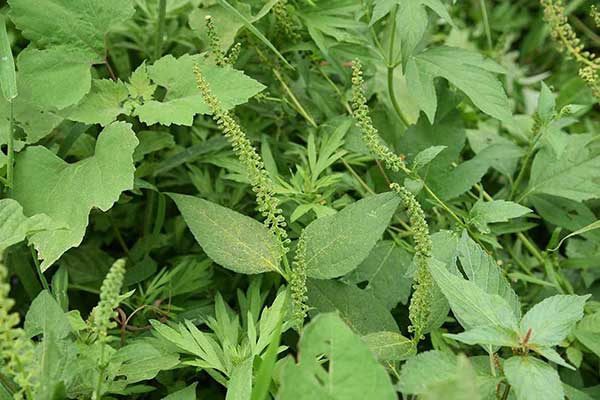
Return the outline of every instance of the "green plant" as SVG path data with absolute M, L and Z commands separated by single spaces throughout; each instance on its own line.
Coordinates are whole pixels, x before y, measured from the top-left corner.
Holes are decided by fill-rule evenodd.
M 374 0 L 9 0 L 0 13 L 0 399 L 161 399 L 296 400 L 331 399 L 589 400 L 600 397 L 599 362 L 600 147 L 598 7 L 593 1 L 523 0 L 518 1 Z M 560 51 L 547 51 L 552 41 Z

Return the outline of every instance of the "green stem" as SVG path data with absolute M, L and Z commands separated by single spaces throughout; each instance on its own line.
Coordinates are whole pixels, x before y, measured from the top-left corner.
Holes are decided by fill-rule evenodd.
M 461 218 L 457 215 L 449 208 L 444 201 L 439 198 L 430 188 L 425 182 L 423 182 L 424 186 L 424 187 L 427 192 L 445 211 L 449 213 L 452 217 L 459 225 L 464 227 L 465 225 Z
M 41 270 L 39 261 L 37 257 L 37 254 L 33 246 L 31 248 L 31 252 L 34 263 L 35 269 L 41 283 L 44 289 L 49 291 L 49 285 L 46 278 Z
M 520 231 L 517 235 L 517 236 L 534 257 L 543 265 L 545 260 L 544 256 L 542 254 L 532 242 L 521 232 Z
M 529 166 L 532 157 L 533 157 L 535 146 L 531 145 L 522 164 L 518 174 L 512 186 L 511 192 L 509 198 L 509 199 L 513 200 L 523 179 Z M 524 198 L 521 196 L 518 202 L 519 202 Z
M 394 53 L 396 30 L 396 18 L 399 7 L 397 4 L 391 14 L 390 12 L 390 17 L 392 20 L 390 36 L 390 42 L 388 54 L 387 67 L 387 82 L 388 90 L 391 102 L 394 109 L 399 118 L 405 127 L 409 126 L 408 120 L 404 115 L 397 100 L 394 87 L 394 71 L 396 67 L 393 59 L 394 57 Z
M 14 165 L 14 103 L 10 100 L 10 116 L 8 137 L 7 150 L 7 183 L 8 187 L 12 189 L 13 185 Z
M 114 233 L 120 246 L 126 255 L 128 258 L 129 256 L 129 249 L 124 239 L 111 214 L 109 212 L 108 216 Z
M 304 118 L 313 128 L 318 128 L 318 126 L 314 120 L 310 115 L 304 108 L 293 93 L 289 87 L 285 82 L 277 69 L 273 69 L 273 72 L 278 81 L 280 82 L 284 90 L 290 98 L 293 104 L 297 110 Z
M 165 27 L 166 7 L 166 0 L 159 0 L 158 13 L 158 20 L 156 36 L 155 59 L 156 60 L 161 57 L 162 51 L 162 47 Z
M 102 382 L 104 378 L 104 375 L 106 367 L 104 364 L 105 344 L 106 343 L 101 343 L 101 351 L 99 363 L 100 368 L 99 372 L 98 379 L 94 393 L 92 397 L 93 400 L 100 400 L 101 398 L 101 394 Z
M 486 5 L 485 0 L 480 0 L 480 5 L 485 32 L 487 41 L 488 49 L 491 51 L 493 48 L 491 33 Z

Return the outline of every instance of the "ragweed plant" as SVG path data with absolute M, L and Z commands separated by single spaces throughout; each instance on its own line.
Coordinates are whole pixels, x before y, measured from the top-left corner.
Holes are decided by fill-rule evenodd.
M 414 195 L 404 187 L 392 182 L 390 188 L 398 193 L 408 216 L 414 239 L 415 247 L 414 263 L 416 268 L 414 279 L 415 283 L 414 290 L 409 307 L 409 318 L 412 325 L 408 328 L 414 335 L 414 341 L 418 342 L 422 338 L 430 317 L 433 298 L 433 280 L 428 268 L 428 264 L 431 257 L 432 245 L 428 225 L 423 210 Z
M 28 399 L 34 399 L 33 395 L 38 384 L 38 377 L 39 369 L 34 360 L 34 349 L 33 344 L 25 335 L 24 330 L 18 327 L 20 318 L 16 312 L 10 312 L 15 303 L 13 299 L 9 297 L 10 286 L 6 281 L 8 273 L 4 265 L 0 260 L 0 375 L 4 374 L 12 378 L 19 387 L 19 390 L 13 394 L 15 399 L 22 399 L 24 395 Z
M 600 12 L 596 6 L 594 5 L 592 5 L 590 10 L 590 14 L 592 17 L 597 27 L 600 28 Z
M 278 240 L 283 253 L 287 252 L 287 246 L 290 242 L 287 236 L 285 219 L 279 206 L 279 200 L 274 196 L 273 183 L 260 157 L 242 129 L 234 118 L 228 112 L 224 110 L 219 100 L 214 96 L 209 85 L 204 78 L 199 66 L 195 66 L 194 71 L 196 78 L 197 85 L 201 92 L 205 101 L 210 108 L 214 119 L 232 146 L 235 154 L 244 166 L 250 180 L 253 192 L 255 193 L 259 211 L 264 218 L 264 223 Z
M 241 43 L 235 43 L 227 53 L 222 50 L 220 38 L 216 30 L 212 16 L 206 15 L 205 21 L 210 50 L 217 66 L 222 66 L 234 64 L 239 56 L 241 49 Z
M 406 168 L 403 158 L 390 150 L 382 141 L 378 133 L 378 130 L 374 127 L 367 102 L 364 92 L 364 83 L 362 66 L 359 60 L 354 60 L 352 64 L 352 102 L 353 116 L 362 133 L 363 140 L 368 147 L 372 154 L 382 161 L 392 171 L 397 172 Z
M 575 60 L 579 67 L 578 74 L 587 84 L 596 98 L 600 101 L 600 60 L 597 55 L 590 51 L 585 49 L 582 41 L 578 36 L 570 24 L 566 15 L 564 6 L 561 0 L 540 0 L 544 10 L 545 19 L 550 26 L 552 36 L 558 46 L 559 50 Z M 592 14 L 597 22 L 597 10 L 594 14 L 594 8 Z
M 120 292 L 122 287 L 125 274 L 125 268 L 126 262 L 123 258 L 113 264 L 103 282 L 100 291 L 100 300 L 97 306 L 93 309 L 89 319 L 89 323 L 93 331 L 101 341 L 106 341 L 108 330 L 116 326 L 116 323 L 112 320 L 116 315 L 115 309 L 118 307 L 120 300 Z
M 272 11 L 274 15 L 277 22 L 277 29 L 283 33 L 286 37 L 294 41 L 300 40 L 300 35 L 298 31 L 298 27 L 290 15 L 289 10 L 290 5 L 289 5 L 287 0 L 279 0 L 273 7 Z
M 308 309 L 307 303 L 308 299 L 307 294 L 306 277 L 306 245 L 304 236 L 304 232 L 298 239 L 293 262 L 289 287 L 290 287 L 292 302 L 292 310 L 293 314 L 292 319 L 298 331 L 302 326 L 306 317 Z
M 407 213 L 415 242 L 415 250 L 414 263 L 416 267 L 414 290 L 409 307 L 409 317 L 412 324 L 408 330 L 414 333 L 414 342 L 421 340 L 428 323 L 432 301 L 433 281 L 428 269 L 428 263 L 431 256 L 431 242 L 428 225 L 423 210 L 413 194 L 404 187 L 396 183 L 391 183 L 390 188 L 399 194 Z M 361 65 L 359 61 L 355 60 L 352 65 L 353 115 L 362 133 L 362 138 L 374 156 L 383 161 L 388 168 L 395 172 L 402 171 L 409 172 L 402 157 L 398 156 L 387 147 L 379 136 L 377 130 L 373 125 L 363 88 L 364 83 Z
M 101 398 L 104 390 L 105 378 L 105 373 L 108 366 L 105 357 L 109 329 L 114 328 L 117 324 L 112 320 L 117 316 L 116 309 L 120 302 L 120 294 L 125 274 L 125 267 L 126 263 L 125 259 L 120 259 L 113 263 L 108 273 L 103 281 L 100 291 L 100 300 L 98 304 L 92 311 L 88 323 L 96 337 L 96 341 L 100 346 L 100 355 L 98 368 L 99 370 L 97 382 L 92 397 L 93 400 L 97 400 Z

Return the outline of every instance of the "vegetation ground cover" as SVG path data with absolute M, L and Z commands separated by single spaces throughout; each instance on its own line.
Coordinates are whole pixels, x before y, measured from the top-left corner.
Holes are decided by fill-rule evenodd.
M 365 399 L 584 400 L 600 399 L 600 107 L 600 12 L 593 0 L 468 0 L 8 0 L 0 9 L 0 399 L 94 399 L 361 400 Z

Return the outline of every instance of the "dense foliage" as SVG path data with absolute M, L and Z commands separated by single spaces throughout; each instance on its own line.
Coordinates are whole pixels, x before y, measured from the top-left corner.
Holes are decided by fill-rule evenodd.
M 361 400 L 365 399 L 582 400 L 600 399 L 600 107 L 600 11 L 593 0 L 469 0 L 8 0 L 0 15 L 0 150 L 0 399 L 94 399 Z

